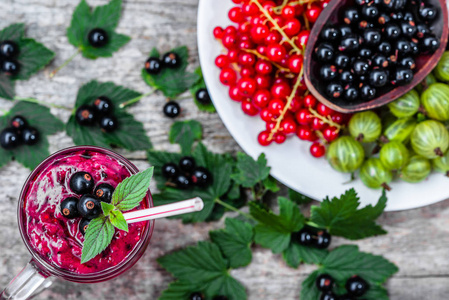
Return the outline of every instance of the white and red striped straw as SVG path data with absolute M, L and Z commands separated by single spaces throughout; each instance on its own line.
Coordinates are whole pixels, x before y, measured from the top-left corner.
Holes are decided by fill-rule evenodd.
M 197 197 L 192 199 L 176 202 L 171 204 L 163 205 L 146 209 L 139 210 L 123 214 L 128 224 L 160 218 L 200 211 L 204 208 L 204 204 L 201 198 Z

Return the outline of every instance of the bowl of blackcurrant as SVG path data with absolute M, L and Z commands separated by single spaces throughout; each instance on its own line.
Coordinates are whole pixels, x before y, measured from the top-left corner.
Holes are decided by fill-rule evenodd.
M 304 56 L 304 67 L 305 81 L 309 89 L 318 100 L 334 110 L 345 113 L 367 110 L 382 106 L 398 98 L 410 90 L 424 79 L 436 65 L 444 52 L 448 38 L 448 12 L 445 0 L 333 0 L 320 15 L 311 32 Z

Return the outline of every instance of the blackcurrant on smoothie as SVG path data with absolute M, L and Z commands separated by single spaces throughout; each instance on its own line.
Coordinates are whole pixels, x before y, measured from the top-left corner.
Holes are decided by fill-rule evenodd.
M 94 188 L 101 185 L 109 185 L 115 188 L 121 181 L 135 173 L 126 165 L 118 159 L 101 151 L 96 151 L 91 148 L 87 148 L 57 155 L 40 167 L 38 172 L 29 180 L 27 188 L 23 192 L 24 196 L 23 205 L 21 209 L 24 239 L 28 240 L 28 244 L 32 249 L 42 260 L 56 268 L 71 273 L 83 275 L 105 271 L 126 261 L 134 250 L 142 245 L 149 223 L 144 222 L 129 224 L 129 232 L 116 230 L 112 243 L 100 254 L 85 264 L 81 264 L 81 256 L 84 237 L 78 225 L 86 219 L 78 218 L 67 218 L 61 209 L 61 202 L 70 197 L 81 198 L 79 194 L 74 193 L 70 186 L 70 180 L 73 175 L 80 172 L 89 173 L 94 183 Z M 147 208 L 149 201 L 143 201 L 138 209 Z

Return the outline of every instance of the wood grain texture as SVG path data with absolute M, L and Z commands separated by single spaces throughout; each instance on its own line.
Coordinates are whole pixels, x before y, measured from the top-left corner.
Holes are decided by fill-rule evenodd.
M 0 19 L 0 29 L 13 22 L 26 22 L 28 36 L 37 39 L 56 52 L 56 58 L 52 64 L 26 82 L 18 82 L 16 90 L 19 97 L 35 97 L 40 100 L 69 107 L 73 106 L 78 88 L 84 83 L 94 79 L 114 82 L 144 93 L 150 90 L 140 78 L 140 69 L 152 47 L 157 47 L 162 52 L 180 45 L 187 45 L 190 50 L 192 71 L 198 64 L 196 41 L 196 15 L 198 0 L 129 0 L 124 2 L 124 14 L 117 31 L 132 36 L 132 41 L 112 57 L 107 59 L 90 60 L 78 57 L 50 81 L 48 74 L 76 50 L 66 41 L 65 32 L 77 1 L 71 0 L 1 0 Z M 358 243 L 362 250 L 384 255 L 399 265 L 401 270 L 388 284 L 392 300 L 429 299 L 446 299 L 449 292 L 449 258 L 448 254 L 449 236 L 449 200 L 428 207 L 403 212 L 385 213 L 379 220 L 390 233 L 385 236 L 368 239 Z M 115 280 L 94 285 L 83 285 L 60 281 L 34 299 L 156 299 L 173 278 L 156 263 L 156 258 L 169 252 L 208 238 L 208 230 L 223 227 L 222 222 L 206 224 L 183 225 L 178 221 L 161 220 L 156 222 L 155 230 L 150 247 L 139 263 L 128 273 Z M 16 218 L 16 206 L 21 187 L 30 171 L 15 162 L 0 169 L 0 290 L 21 270 L 30 257 L 19 235 Z M 233 275 L 246 286 L 250 299 L 298 299 L 301 281 L 314 269 L 310 266 L 301 266 L 297 269 L 288 268 L 279 255 L 273 255 L 270 251 L 255 247 L 253 261 L 249 267 L 232 271 Z M 161 150 L 178 151 L 178 146 L 169 144 L 167 134 L 172 122 L 163 117 L 161 110 L 165 100 L 162 95 L 154 94 L 130 109 L 137 119 L 145 124 L 145 128 L 156 148 Z M 204 125 L 205 144 L 214 151 L 235 153 L 239 148 L 230 136 L 217 115 L 198 112 L 191 99 L 179 101 L 184 110 L 180 119 L 196 119 Z M 50 138 L 51 152 L 74 144 L 65 133 L 59 133 Z M 148 167 L 144 151 L 132 152 L 121 151 L 141 169 Z M 69 112 L 52 108 L 53 113 L 64 121 L 68 120 Z M 0 100 L 0 108 L 9 109 L 12 105 L 10 101 Z M 331 247 L 348 242 L 336 238 Z M 88 4 L 97 5 L 107 2 L 90 0 Z

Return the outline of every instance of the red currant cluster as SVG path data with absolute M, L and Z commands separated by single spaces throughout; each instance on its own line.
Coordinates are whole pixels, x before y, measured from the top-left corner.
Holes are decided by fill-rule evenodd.
M 238 25 L 224 28 L 216 27 L 213 32 L 214 36 L 221 41 L 228 53 L 217 56 L 215 65 L 221 69 L 220 76 L 221 83 L 229 87 L 229 95 L 232 100 L 240 102 L 243 113 L 252 116 L 259 115 L 266 124 L 266 129 L 259 134 L 258 141 L 263 146 L 269 146 L 273 141 L 279 144 L 284 143 L 288 136 L 297 135 L 300 139 L 313 142 L 310 151 L 315 158 L 325 155 L 325 143 L 333 141 L 339 134 L 341 126 L 348 118 L 320 103 L 308 91 L 303 79 L 303 54 L 310 32 L 310 27 L 330 0 L 231 0 L 237 5 L 228 12 L 229 19 Z

